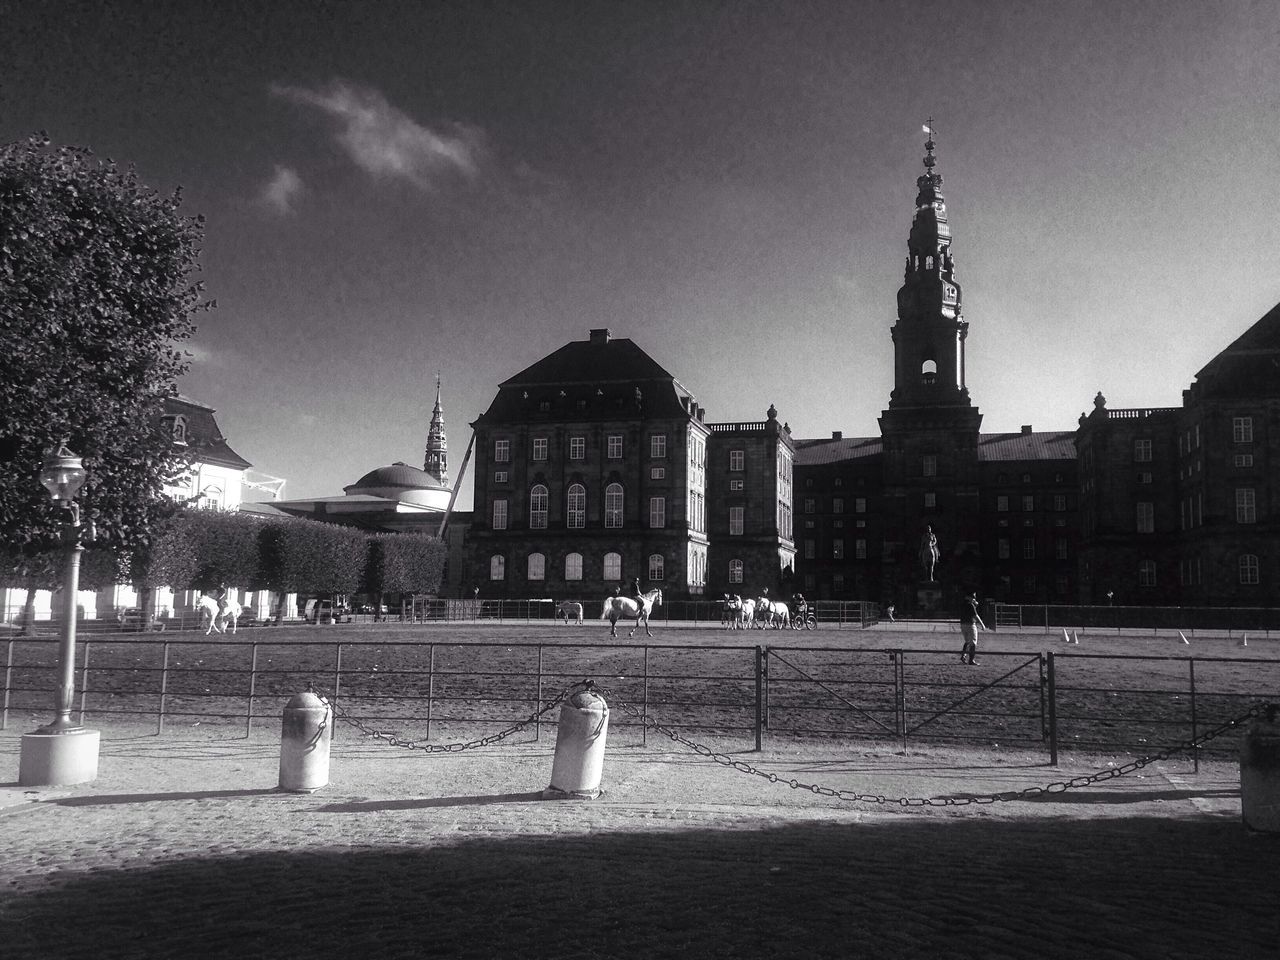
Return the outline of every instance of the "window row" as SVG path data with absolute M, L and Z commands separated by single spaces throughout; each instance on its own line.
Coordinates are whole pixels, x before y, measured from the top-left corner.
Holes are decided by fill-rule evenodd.
M 601 579 L 606 582 L 621 582 L 623 565 L 621 553 L 609 552 L 603 556 L 601 568 Z M 584 581 L 584 559 L 581 553 L 571 552 L 565 556 L 563 568 L 563 580 L 568 581 Z M 526 580 L 531 581 L 545 581 L 547 574 L 546 556 L 539 552 L 529 553 L 526 559 Z M 660 581 L 665 579 L 665 560 L 662 554 L 651 554 L 647 560 L 647 580 Z M 506 559 L 501 553 L 490 556 L 490 580 L 503 581 L 507 578 Z
M 1238 555 L 1237 562 L 1238 583 L 1242 585 L 1258 585 L 1261 579 L 1259 558 L 1256 554 L 1247 553 Z M 1183 586 L 1202 584 L 1202 572 L 1199 558 L 1180 561 L 1180 578 Z M 1139 586 L 1155 587 L 1157 583 L 1157 568 L 1154 560 L 1143 560 L 1139 565 Z
M 568 439 L 568 459 L 573 460 L 584 460 L 586 455 L 586 435 L 571 435 Z M 530 457 L 534 461 L 548 461 L 550 440 L 548 437 L 533 437 L 531 441 Z M 667 455 L 667 436 L 663 434 L 651 434 L 649 438 L 649 456 L 654 459 L 665 459 Z M 613 460 L 623 459 L 623 434 L 606 434 L 606 458 Z M 494 439 L 493 458 L 496 463 L 510 463 L 512 455 L 512 441 L 508 439 Z
M 565 524 L 568 529 L 584 529 L 586 525 L 587 492 L 584 484 L 574 483 L 569 486 L 566 492 L 565 509 Z M 534 529 L 547 529 L 549 520 L 549 490 L 545 485 L 537 484 L 530 489 L 529 502 L 529 528 Z M 623 527 L 624 495 L 622 484 L 612 483 L 605 487 L 604 498 L 604 527 L 609 528 L 619 528 Z M 508 529 L 510 521 L 509 500 L 497 497 L 492 503 L 491 514 L 491 529 L 496 530 Z M 665 527 L 665 497 L 651 497 L 650 502 L 650 527 Z
M 1020 495 L 1020 504 L 1022 512 L 1033 512 L 1036 508 L 1036 499 L 1034 495 Z M 1067 497 L 1063 494 L 1055 494 L 1052 498 L 1052 509 L 1056 512 L 1063 512 L 1067 510 Z M 1011 499 L 1009 495 L 998 495 L 996 499 L 996 506 L 997 512 L 1009 512 Z

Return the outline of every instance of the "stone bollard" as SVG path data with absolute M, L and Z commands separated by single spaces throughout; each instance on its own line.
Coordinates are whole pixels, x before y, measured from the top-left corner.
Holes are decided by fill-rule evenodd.
M 1272 704 L 1267 707 L 1264 717 L 1254 721 L 1246 731 L 1241 743 L 1240 761 L 1242 820 L 1248 829 L 1259 832 L 1280 833 L 1280 724 L 1277 720 L 1277 706 Z
M 328 701 L 310 690 L 291 697 L 283 711 L 279 776 L 279 789 L 294 792 L 312 792 L 328 784 L 332 713 Z
M 543 799 L 595 799 L 601 795 L 600 784 L 604 758 L 609 710 L 604 698 L 589 689 L 584 689 L 568 697 L 561 707 L 550 786 L 543 791 Z

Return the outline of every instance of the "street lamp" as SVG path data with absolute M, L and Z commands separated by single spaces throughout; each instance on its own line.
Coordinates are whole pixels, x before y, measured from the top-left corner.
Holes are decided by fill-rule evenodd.
M 87 477 L 82 462 L 63 441 L 56 451 L 47 454 L 40 473 L 40 480 L 54 502 L 66 511 L 62 529 L 63 563 L 63 606 L 59 648 L 59 683 L 56 693 L 56 715 L 52 722 L 22 737 L 19 782 L 23 785 L 64 785 L 87 782 L 97 778 L 100 732 L 76 725 L 71 718 L 74 695 L 75 651 L 79 570 L 82 552 L 80 510 L 75 498 Z

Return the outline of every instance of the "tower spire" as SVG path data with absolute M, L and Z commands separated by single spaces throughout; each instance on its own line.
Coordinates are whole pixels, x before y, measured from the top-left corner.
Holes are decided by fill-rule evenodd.
M 438 371 L 436 381 L 436 396 L 431 418 L 425 456 L 424 471 L 431 475 L 443 485 L 447 485 L 447 439 L 445 434 L 443 413 L 441 399 L 441 379 Z

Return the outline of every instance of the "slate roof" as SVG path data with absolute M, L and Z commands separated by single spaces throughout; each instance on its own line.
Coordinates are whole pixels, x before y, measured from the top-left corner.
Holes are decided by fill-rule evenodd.
M 980 434 L 978 444 L 978 458 L 980 462 L 1051 460 L 1076 460 L 1077 454 L 1074 443 L 1075 431 L 1057 432 L 1029 432 Z
M 1195 389 L 1202 396 L 1237 397 L 1280 396 L 1280 305 L 1279 303 L 1197 372 Z
M 214 409 L 181 395 L 165 398 L 164 416 L 183 416 L 186 422 L 187 445 L 192 448 L 200 461 L 236 469 L 249 469 L 253 465 L 230 448 L 217 425 L 214 415 Z
M 683 400 L 692 393 L 630 339 L 593 335 L 589 340 L 570 342 L 501 383 L 496 398 L 475 423 L 523 422 L 544 417 L 551 420 L 596 419 L 628 419 L 642 412 L 645 417 L 679 417 L 687 415 Z
M 980 462 L 1030 461 L 1041 460 L 1076 460 L 1075 431 L 1059 432 L 1028 432 L 980 434 L 978 444 L 978 458 Z M 795 462 L 797 466 L 818 466 L 851 461 L 881 455 L 883 451 L 882 439 L 878 437 L 863 438 L 845 438 L 803 439 L 795 441 L 796 451 Z

